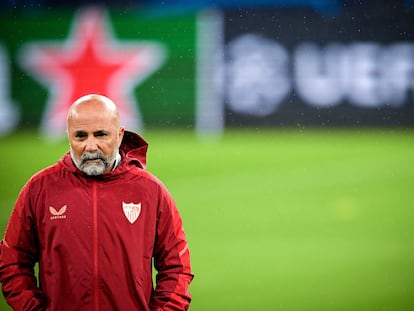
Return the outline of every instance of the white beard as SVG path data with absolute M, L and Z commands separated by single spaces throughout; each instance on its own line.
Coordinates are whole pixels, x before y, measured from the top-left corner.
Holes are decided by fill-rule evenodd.
M 116 148 L 111 156 L 107 159 L 102 153 L 98 151 L 93 153 L 87 152 L 83 153 L 79 161 L 74 155 L 72 149 L 70 151 L 71 156 L 75 166 L 86 174 L 90 176 L 97 176 L 102 174 L 110 167 L 114 164 L 117 155 L 120 149 Z M 99 159 L 99 162 L 87 162 L 91 159 Z

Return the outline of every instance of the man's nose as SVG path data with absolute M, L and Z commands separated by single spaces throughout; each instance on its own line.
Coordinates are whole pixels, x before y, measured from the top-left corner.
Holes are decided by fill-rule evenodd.
M 95 137 L 88 137 L 87 141 L 86 142 L 85 151 L 92 152 L 97 150 L 98 148 L 97 139 L 96 141 Z

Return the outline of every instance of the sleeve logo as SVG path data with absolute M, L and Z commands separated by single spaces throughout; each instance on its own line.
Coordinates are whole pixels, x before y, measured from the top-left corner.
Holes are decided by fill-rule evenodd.
M 137 203 L 128 203 L 122 202 L 123 211 L 126 217 L 131 224 L 132 224 L 136 221 L 139 216 L 141 212 L 141 203 L 135 204 Z

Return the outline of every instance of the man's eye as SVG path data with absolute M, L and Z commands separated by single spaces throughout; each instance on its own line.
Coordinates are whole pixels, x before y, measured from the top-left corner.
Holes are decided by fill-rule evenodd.
M 77 139 L 83 139 L 87 137 L 88 136 L 84 133 L 75 133 L 74 137 Z

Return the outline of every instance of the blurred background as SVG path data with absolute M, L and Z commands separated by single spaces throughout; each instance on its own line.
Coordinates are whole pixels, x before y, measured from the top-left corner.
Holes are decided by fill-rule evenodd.
M 163 180 L 174 196 L 184 220 L 196 276 L 191 286 L 194 310 L 412 310 L 414 306 L 414 194 L 414 130 L 414 1 L 314 0 L 229 0 L 213 1 L 203 0 L 25 1 L 0 0 L 0 227 L 2 235 L 19 190 L 34 172 L 57 161 L 67 150 L 65 123 L 67 109 L 76 98 L 88 93 L 99 93 L 109 96 L 118 104 L 122 121 L 127 129 L 139 131 L 150 142 L 148 169 Z M 0 297 L 0 311 L 9 309 Z

